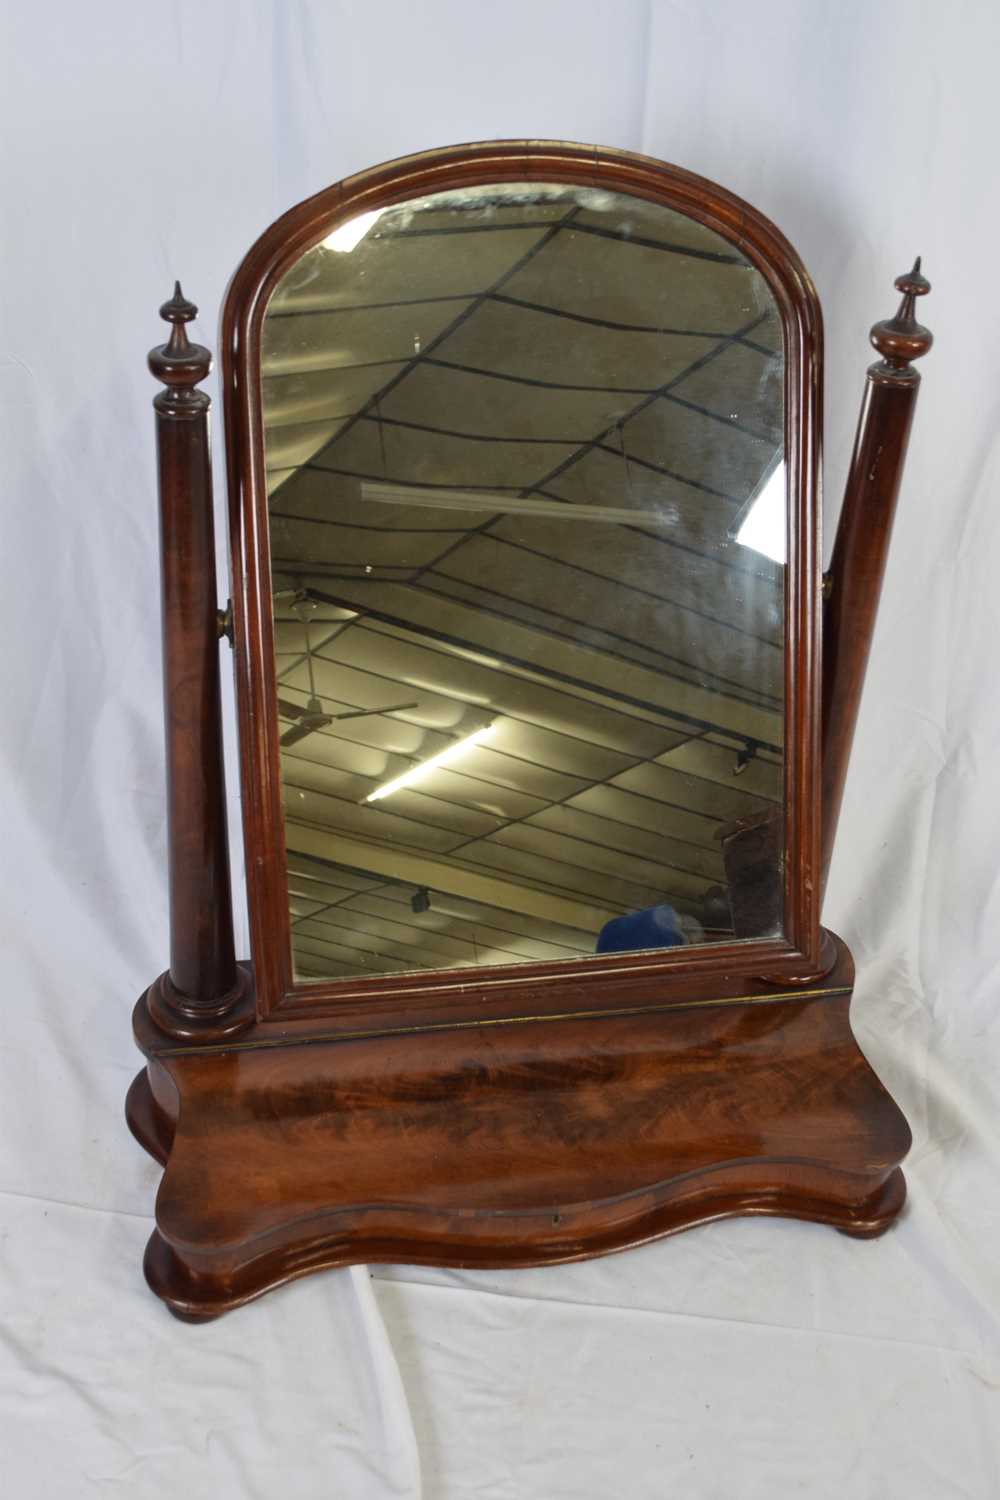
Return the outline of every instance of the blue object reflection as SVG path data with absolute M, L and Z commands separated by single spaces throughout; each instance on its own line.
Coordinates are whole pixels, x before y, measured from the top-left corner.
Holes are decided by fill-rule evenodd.
M 686 943 L 676 912 L 667 902 L 655 906 L 611 919 L 601 928 L 596 945 L 596 953 L 628 951 L 680 945 Z

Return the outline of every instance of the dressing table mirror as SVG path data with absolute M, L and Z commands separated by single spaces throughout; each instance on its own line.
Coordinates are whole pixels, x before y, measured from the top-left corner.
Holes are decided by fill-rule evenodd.
M 161 310 L 171 338 L 152 352 L 159 455 L 171 910 L 170 965 L 136 1005 L 135 1035 L 146 1060 L 126 1104 L 132 1132 L 165 1167 L 145 1268 L 148 1282 L 178 1317 L 203 1321 L 313 1269 L 369 1260 L 499 1268 L 600 1255 L 724 1215 L 769 1214 L 820 1220 L 859 1238 L 881 1234 L 902 1209 L 909 1130 L 850 1033 L 851 955 L 820 923 L 820 908 L 919 377 L 912 364 L 932 343 L 914 316 L 921 268 L 899 278 L 900 311 L 871 331 L 875 349 L 829 575 L 820 577 L 821 312 L 808 274 L 777 228 L 730 192 L 672 166 L 624 152 L 547 142 L 498 142 L 424 153 L 348 178 L 287 213 L 251 248 L 226 293 L 221 341 L 232 577 L 230 605 L 217 606 L 206 377 L 211 355 L 185 331 L 198 310 L 177 290 Z M 220 647 L 227 636 L 235 666 L 251 959 L 234 953 L 219 698 Z

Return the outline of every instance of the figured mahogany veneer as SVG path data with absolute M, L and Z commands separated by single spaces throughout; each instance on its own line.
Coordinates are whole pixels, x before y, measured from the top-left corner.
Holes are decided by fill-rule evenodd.
M 129 1123 L 144 1146 L 166 1165 L 145 1265 L 150 1284 L 177 1316 L 207 1319 L 309 1271 L 363 1260 L 478 1267 L 539 1265 L 607 1253 L 733 1214 L 778 1214 L 825 1222 L 862 1238 L 882 1233 L 901 1209 L 905 1190 L 898 1164 L 911 1144 L 907 1124 L 861 1054 L 847 1022 L 854 966 L 839 941 L 835 966 L 821 988 L 784 994 L 762 984 L 723 1001 L 695 985 L 689 1000 L 642 1012 L 430 1030 L 367 1038 L 276 1043 L 254 1030 L 232 1044 L 177 1049 L 155 1038 L 139 1013 L 137 1031 L 151 1058 L 129 1096 Z
M 626 153 L 534 141 L 458 147 L 362 173 L 292 211 L 253 247 L 227 296 L 225 377 L 236 589 L 234 611 L 254 965 L 236 963 L 233 946 L 219 707 L 218 637 L 229 624 L 217 611 L 207 411 L 208 350 L 188 343 L 184 327 L 197 310 L 177 292 L 161 310 L 173 334 L 149 359 L 165 389 L 155 399 L 159 441 L 171 913 L 171 965 L 135 1006 L 135 1037 L 148 1062 L 129 1090 L 126 1113 L 135 1136 L 165 1168 L 145 1266 L 148 1282 L 179 1318 L 203 1321 L 313 1269 L 367 1260 L 492 1267 L 541 1264 L 606 1253 L 729 1214 L 776 1214 L 822 1221 L 861 1238 L 883 1233 L 902 1209 L 909 1127 L 858 1048 L 848 1021 L 854 967 L 844 944 L 819 928 L 819 915 L 919 378 L 911 364 L 932 342 L 914 317 L 915 298 L 930 289 L 917 267 L 896 283 L 904 297 L 897 316 L 871 331 L 882 361 L 872 365 L 825 598 L 821 720 L 817 640 L 820 319 L 814 292 L 792 249 L 760 214 L 703 179 Z M 546 179 L 625 190 L 677 208 L 729 237 L 767 277 L 782 314 L 786 346 L 786 450 L 791 494 L 786 633 L 786 792 L 782 939 L 487 970 L 320 986 L 314 998 L 291 984 L 280 818 L 258 359 L 263 304 L 285 266 L 347 217 L 412 194 L 473 182 Z M 726 832 L 726 864 L 745 873 L 766 830 L 749 825 Z

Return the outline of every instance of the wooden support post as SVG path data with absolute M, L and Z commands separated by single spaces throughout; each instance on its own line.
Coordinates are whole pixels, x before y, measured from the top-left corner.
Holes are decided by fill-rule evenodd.
M 208 422 L 210 398 L 196 387 L 211 370 L 210 351 L 188 341 L 185 325 L 195 317 L 198 309 L 184 298 L 179 283 L 159 314 L 173 326 L 169 342 L 150 351 L 149 368 L 166 388 L 155 396 L 159 480 L 164 696 L 169 855 L 170 967 L 146 992 L 146 1005 L 155 1025 L 173 1037 L 210 1040 L 241 1030 L 255 1019 L 249 975 L 235 962 L 222 743 L 219 662 L 220 619 L 217 605 L 212 486 Z
M 825 888 L 873 632 L 920 377 L 910 363 L 930 350 L 933 335 L 914 318 L 915 299 L 931 290 L 917 259 L 912 271 L 897 278 L 895 286 L 904 295 L 895 318 L 875 324 L 869 338 L 883 358 L 868 368 L 865 394 L 825 592 L 823 634 L 822 864 L 821 889 Z

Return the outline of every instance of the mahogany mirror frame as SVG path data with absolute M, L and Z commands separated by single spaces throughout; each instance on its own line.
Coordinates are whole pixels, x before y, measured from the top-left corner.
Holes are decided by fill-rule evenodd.
M 860 1240 L 882 1235 L 903 1210 L 909 1126 L 857 1045 L 849 1020 L 854 971 L 847 945 L 818 924 L 920 377 L 912 364 L 932 346 L 914 306 L 930 289 L 917 264 L 898 278 L 899 311 L 870 330 L 874 348 L 830 568 L 820 584 L 818 477 L 821 323 L 815 292 L 795 253 L 768 220 L 726 191 L 677 168 L 619 151 L 547 142 L 495 142 L 426 153 L 354 176 L 290 211 L 259 239 L 232 280 L 223 315 L 223 371 L 234 589 L 231 609 L 218 603 L 206 379 L 212 356 L 185 333 L 198 309 L 179 290 L 160 308 L 171 338 L 151 352 L 158 445 L 170 917 L 170 965 L 137 1000 L 133 1031 L 146 1063 L 129 1089 L 125 1115 L 136 1139 L 165 1168 L 143 1269 L 149 1285 L 179 1319 L 204 1322 L 311 1271 L 365 1260 L 478 1267 L 539 1265 L 601 1255 L 732 1214 L 783 1215 L 825 1223 Z M 784 326 L 789 491 L 785 663 L 785 938 L 489 968 L 299 985 L 292 983 L 279 774 L 259 360 L 263 312 L 280 276 L 297 257 L 353 215 L 438 190 L 509 180 L 606 187 L 681 211 L 737 245 L 768 282 Z M 219 647 L 228 634 L 235 653 L 253 963 L 237 962 L 234 947 L 222 741 Z
M 252 952 L 259 1019 L 324 1018 L 345 1028 L 450 1017 L 593 1010 L 644 1003 L 658 995 L 664 980 L 713 974 L 767 974 L 777 979 L 817 977 L 823 970 L 819 924 L 820 817 L 819 540 L 822 321 L 815 290 L 794 249 L 765 217 L 725 190 L 679 168 L 621 151 L 535 140 L 469 145 L 415 155 L 350 177 L 292 209 L 265 231 L 238 268 L 226 295 L 222 323 L 222 369 L 228 461 L 234 641 L 239 713 L 245 842 Z M 788 531 L 785 601 L 784 782 L 784 936 L 644 952 L 476 969 L 473 987 L 467 969 L 300 983 L 293 981 L 279 756 L 261 385 L 261 335 L 268 300 L 287 269 L 340 224 L 361 214 L 430 193 L 507 181 L 550 182 L 631 194 L 688 216 L 730 241 L 764 276 L 781 316 L 784 341 L 784 422 Z

